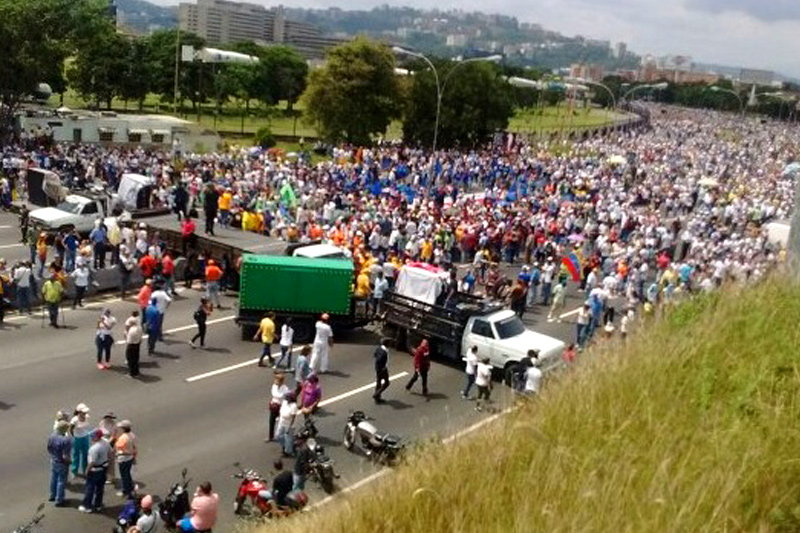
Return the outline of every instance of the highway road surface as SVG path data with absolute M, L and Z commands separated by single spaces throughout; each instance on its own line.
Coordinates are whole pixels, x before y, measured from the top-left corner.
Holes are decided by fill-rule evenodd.
M 272 462 L 281 455 L 277 444 L 264 442 L 267 430 L 267 404 L 273 371 L 256 366 L 261 344 L 244 341 L 234 321 L 233 298 L 224 298 L 223 307 L 210 317 L 206 349 L 193 350 L 187 342 L 195 332 L 192 316 L 202 294 L 198 287 L 181 292 L 167 312 L 165 322 L 166 339 L 153 357 L 142 354 L 142 375 L 138 380 L 127 377 L 120 325 L 109 371 L 98 371 L 95 365 L 94 328 L 100 312 L 108 306 L 121 323 L 137 306 L 133 299 L 122 301 L 113 296 L 95 297 L 85 308 L 65 311 L 65 327 L 56 331 L 44 325 L 40 313 L 25 317 L 10 313 L 0 335 L 0 531 L 9 531 L 27 520 L 38 504 L 48 498 L 49 468 L 46 445 L 56 411 L 85 403 L 91 408 L 90 418 L 96 421 L 109 411 L 132 422 L 139 446 L 139 461 L 133 472 L 141 492 L 163 497 L 184 466 L 195 484 L 208 479 L 222 498 L 220 521 L 214 532 L 232 531 L 236 518 L 232 512 L 237 480 L 232 479 L 234 461 L 272 477 Z M 366 458 L 341 447 L 342 430 L 349 412 L 360 408 L 373 417 L 378 427 L 412 440 L 436 437 L 445 438 L 477 424 L 510 405 L 511 395 L 504 387 L 495 387 L 493 409 L 476 413 L 473 402 L 460 399 L 463 377 L 462 365 L 435 361 L 430 374 L 430 396 L 405 392 L 403 385 L 413 371 L 411 356 L 391 349 L 389 368 L 392 381 L 382 405 L 375 405 L 371 397 L 374 380 L 372 356 L 380 334 L 368 328 L 338 336 L 331 352 L 331 374 L 322 376 L 324 406 L 317 422 L 321 439 L 335 463 L 340 490 L 371 476 L 379 469 Z M 69 484 L 67 508 L 46 507 L 42 531 L 49 533 L 100 532 L 109 531 L 124 502 L 107 488 L 103 513 L 87 515 L 76 511 L 82 497 L 82 479 Z M 581 303 L 580 295 L 570 294 L 564 323 L 546 322 L 546 310 L 538 308 L 523 318 L 531 328 L 571 343 L 574 339 L 574 311 Z M 0 255 L 11 262 L 26 256 L 14 216 L 0 212 Z M 307 483 L 312 505 L 326 497 L 313 482 Z

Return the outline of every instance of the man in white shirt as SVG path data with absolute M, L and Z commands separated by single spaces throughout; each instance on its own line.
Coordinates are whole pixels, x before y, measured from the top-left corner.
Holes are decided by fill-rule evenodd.
M 478 362 L 477 346 L 472 346 L 466 355 L 464 359 L 466 363 L 465 368 L 466 384 L 461 394 L 463 399 L 469 399 L 469 393 L 476 380 L 476 373 Z
M 172 301 L 172 298 L 167 294 L 162 285 L 158 285 L 151 295 L 151 300 L 155 300 L 159 316 L 159 324 L 158 326 L 159 340 L 163 341 L 163 328 L 165 313 Z
M 279 413 L 278 422 L 275 433 L 275 440 L 282 444 L 284 454 L 289 455 L 293 455 L 293 427 L 298 411 L 298 407 L 296 401 L 296 396 L 294 392 L 289 392 L 285 394 Z
M 537 360 L 534 359 L 533 366 L 529 367 L 525 373 L 525 378 L 524 393 L 527 395 L 531 395 L 538 394 L 540 387 L 543 374 L 539 367 L 541 363 Z
M 475 410 L 479 412 L 482 410 L 481 403 L 482 399 L 489 403 L 492 384 L 491 380 L 492 372 L 492 368 L 489 357 L 486 357 L 478 363 L 476 367 L 475 382 L 478 388 L 478 395 Z
M 314 372 L 318 371 L 323 374 L 328 372 L 329 368 L 329 349 L 333 344 L 333 333 L 332 329 L 328 323 L 330 316 L 326 313 L 322 315 L 320 320 L 316 322 L 316 333 L 313 345 L 313 350 L 311 358 L 311 367 Z
M 281 365 L 285 358 L 287 358 L 286 370 L 291 371 L 291 364 L 292 356 L 291 354 L 293 342 L 294 329 L 292 327 L 292 319 L 288 317 L 281 327 L 280 344 L 281 356 L 275 366 L 276 368 Z
M 72 307 L 74 310 L 78 306 L 83 307 L 83 298 L 87 292 L 90 280 L 91 271 L 89 269 L 87 263 L 80 263 L 70 275 L 74 279 L 75 289 L 75 294 Z
M 547 261 L 542 270 L 542 299 L 541 304 L 546 306 L 550 303 L 550 299 L 555 269 L 555 265 L 552 257 L 548 257 Z
M 389 289 L 389 284 L 384 275 L 383 270 L 377 273 L 377 277 L 374 282 L 373 292 L 372 293 L 371 306 L 372 316 L 376 315 L 380 310 L 380 306 L 385 293 Z
M 140 346 L 143 336 L 143 332 L 141 327 L 141 323 L 138 310 L 134 310 L 129 318 L 124 322 L 126 347 L 126 359 L 130 377 L 134 378 L 139 375 Z
M 13 278 L 16 285 L 16 291 L 18 304 L 17 307 L 20 313 L 27 311 L 29 315 L 32 313 L 30 301 L 31 281 L 32 272 L 30 267 L 30 263 L 26 261 L 19 264 L 13 271 Z

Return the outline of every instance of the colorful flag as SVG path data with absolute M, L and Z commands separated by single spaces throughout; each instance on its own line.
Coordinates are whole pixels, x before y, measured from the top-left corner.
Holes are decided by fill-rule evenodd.
M 573 281 L 580 282 L 582 269 L 580 260 L 575 252 L 571 252 L 571 253 L 567 255 L 562 257 L 562 263 L 568 270 L 572 277 Z

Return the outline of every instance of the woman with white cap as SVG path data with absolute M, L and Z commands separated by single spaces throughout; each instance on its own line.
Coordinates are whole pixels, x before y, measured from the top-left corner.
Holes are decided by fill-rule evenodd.
M 110 368 L 110 355 L 114 340 L 112 334 L 112 330 L 117 321 L 113 316 L 110 308 L 106 308 L 98 320 L 96 334 L 95 342 L 97 350 L 97 367 L 101 370 L 106 370 Z M 105 361 L 103 361 L 103 355 L 105 355 Z
M 333 332 L 331 327 L 328 323 L 329 319 L 329 315 L 325 312 L 316 323 L 316 333 L 313 345 L 313 350 L 311 358 L 311 367 L 314 372 L 327 373 L 329 369 L 329 347 L 333 345 Z
M 90 410 L 87 405 L 83 403 L 79 403 L 76 407 L 70 422 L 70 428 L 73 439 L 71 471 L 74 476 L 80 475 L 84 476 L 86 472 L 91 433 L 93 429 L 89 420 L 88 414 Z

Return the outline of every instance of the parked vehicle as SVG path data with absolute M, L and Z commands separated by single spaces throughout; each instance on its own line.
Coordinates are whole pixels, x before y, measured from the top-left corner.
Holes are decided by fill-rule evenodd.
M 85 235 L 92 231 L 96 220 L 102 220 L 108 229 L 116 226 L 119 222 L 131 219 L 129 214 L 121 212 L 112 217 L 108 209 L 108 199 L 100 195 L 85 195 L 71 194 L 55 207 L 46 207 L 35 209 L 30 212 L 29 219 L 37 229 L 52 234 L 62 230 L 75 229 L 80 233 Z
M 306 444 L 312 453 L 313 459 L 308 463 L 306 474 L 309 479 L 319 482 L 321 487 L 328 494 L 335 492 L 335 481 L 339 476 L 335 473 L 334 466 L 334 462 L 325 452 L 324 447 L 317 442 L 316 438 L 317 434 L 317 430 L 311 418 L 306 418 L 305 427 L 296 437 L 306 439 Z
M 392 465 L 396 463 L 404 448 L 400 437 L 380 431 L 368 419 L 367 415 L 362 411 L 354 411 L 349 415 L 343 431 L 343 443 L 346 449 L 353 450 L 356 445 L 369 457 L 374 459 L 381 464 Z
M 175 528 L 177 523 L 191 510 L 187 488 L 191 479 L 186 477 L 187 469 L 183 468 L 181 475 L 181 481 L 172 485 L 167 495 L 158 507 L 158 514 L 165 526 L 171 529 Z
M 45 506 L 42 502 L 37 508 L 32 518 L 26 524 L 19 527 L 14 530 L 13 529 L 13 533 L 31 533 L 36 530 L 38 525 L 45 516 L 42 512 Z
M 332 328 L 350 328 L 364 325 L 369 322 L 364 302 L 352 297 L 353 263 L 347 260 L 263 255 L 244 255 L 240 271 L 239 307 L 236 321 L 243 330 L 243 339 L 251 339 L 263 315 L 269 312 L 275 312 L 278 324 L 291 317 L 293 321 L 294 341 L 299 344 L 312 342 L 315 334 L 315 323 L 322 313 L 329 313 Z
M 288 516 L 301 509 L 307 504 L 308 498 L 304 491 L 293 491 L 287 498 L 289 505 L 279 507 L 274 500 L 266 499 L 263 495 L 271 488 L 256 470 L 242 468 L 238 462 L 233 465 L 241 471 L 232 477 L 242 479 L 234 501 L 234 513 L 238 515 L 255 513 L 268 518 L 278 518 Z
M 382 316 L 385 325 L 397 339 L 399 346 L 405 346 L 410 349 L 417 345 L 421 338 L 429 338 L 432 354 L 459 361 L 472 346 L 477 346 L 479 359 L 488 357 L 493 367 L 507 373 L 533 349 L 539 350 L 543 368 L 559 364 L 565 344 L 559 340 L 527 329 L 517 315 L 505 307 L 504 303 L 459 292 L 445 305 L 440 304 L 443 285 L 442 274 L 412 266 L 406 266 L 401 270 L 394 290 L 386 293 L 382 303 Z

